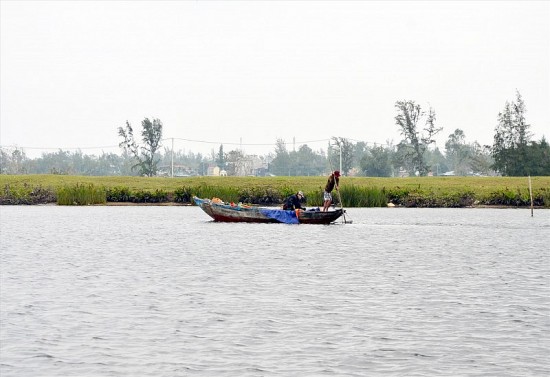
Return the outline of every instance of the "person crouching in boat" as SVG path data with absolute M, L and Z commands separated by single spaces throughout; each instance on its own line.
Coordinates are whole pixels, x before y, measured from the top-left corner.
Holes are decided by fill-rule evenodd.
M 290 196 L 286 198 L 283 204 L 283 210 L 293 210 L 300 209 L 305 210 L 305 209 L 301 204 L 304 200 L 304 195 L 302 191 L 298 191 L 297 193 Z
M 333 189 L 339 190 L 339 182 L 340 172 L 336 169 L 329 177 L 326 185 L 324 191 L 323 195 L 324 201 L 323 212 L 326 212 L 330 206 L 332 202 L 332 194 Z

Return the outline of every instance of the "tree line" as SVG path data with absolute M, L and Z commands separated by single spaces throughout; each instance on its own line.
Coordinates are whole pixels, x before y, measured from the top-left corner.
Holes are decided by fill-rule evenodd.
M 341 170 L 344 175 L 383 177 L 417 175 L 472 175 L 537 176 L 550 175 L 550 147 L 544 137 L 539 141 L 533 141 L 526 118 L 526 106 L 520 94 L 517 90 L 515 101 L 507 101 L 502 111 L 498 113 L 492 146 L 482 146 L 476 141 L 468 143 L 464 131 L 458 128 L 448 135 L 443 152 L 435 145 L 434 137 L 444 129 L 437 126 L 435 110 L 430 107 L 426 110 L 414 101 L 397 101 L 395 121 L 402 138 L 396 146 L 391 143 L 370 146 L 365 142 L 354 142 L 342 137 L 332 137 L 325 149 L 313 150 L 306 144 L 299 146 L 297 150 L 289 151 L 283 138 L 277 140 L 273 151 L 258 157 L 264 168 L 251 170 L 251 159 L 238 149 L 225 152 L 223 144 L 209 155 L 189 152 L 175 151 L 162 146 L 163 123 L 158 119 L 143 119 L 139 138 L 134 135 L 134 130 L 129 122 L 119 129 L 121 154 L 103 153 L 98 156 L 60 150 L 54 153 L 43 153 L 40 158 L 29 159 L 20 148 L 7 153 L 3 148 L 0 152 L 0 174 L 67 174 L 90 175 L 134 175 L 147 176 L 168 175 L 167 169 L 176 166 L 179 175 L 207 175 L 209 166 L 216 166 L 228 175 L 267 174 L 286 176 L 322 175 L 333 170 Z

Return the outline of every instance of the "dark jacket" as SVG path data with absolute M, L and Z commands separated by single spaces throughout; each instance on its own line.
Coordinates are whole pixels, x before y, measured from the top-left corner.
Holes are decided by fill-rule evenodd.
M 335 177 L 332 173 L 329 177 L 329 178 L 325 187 L 325 191 L 329 193 L 331 193 L 335 186 L 335 185 L 339 185 L 339 177 Z
M 284 210 L 288 210 L 303 209 L 301 205 L 301 201 L 296 194 L 294 194 L 286 198 L 284 202 L 283 207 Z

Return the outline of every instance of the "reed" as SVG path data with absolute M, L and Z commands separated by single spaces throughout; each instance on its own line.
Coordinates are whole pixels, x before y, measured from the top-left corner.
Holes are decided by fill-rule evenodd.
M 386 207 L 388 202 L 387 196 L 383 190 L 375 187 L 361 187 L 354 185 L 348 186 L 341 186 L 340 192 L 343 202 L 343 206 L 348 207 Z M 334 197 L 338 195 L 333 195 Z
M 98 187 L 91 184 L 87 185 L 81 184 L 77 184 L 73 186 L 66 186 L 58 190 L 57 195 L 57 205 L 83 205 L 102 204 L 106 203 L 106 191 L 104 187 Z
M 306 207 L 322 207 L 323 205 L 323 192 L 319 190 L 302 190 L 306 199 L 306 204 L 305 202 Z

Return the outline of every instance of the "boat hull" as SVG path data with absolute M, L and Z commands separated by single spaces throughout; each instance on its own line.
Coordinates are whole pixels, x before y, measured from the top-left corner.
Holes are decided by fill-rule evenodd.
M 310 224 L 329 224 L 337 220 L 343 214 L 343 210 L 339 209 L 332 211 L 325 212 L 319 211 L 305 211 L 301 210 L 295 211 L 287 211 L 280 209 L 266 208 L 262 207 L 234 206 L 222 203 L 215 203 L 208 199 L 202 199 L 195 197 L 194 200 L 199 207 L 215 221 L 220 222 L 237 222 L 260 223 L 287 223 Z

